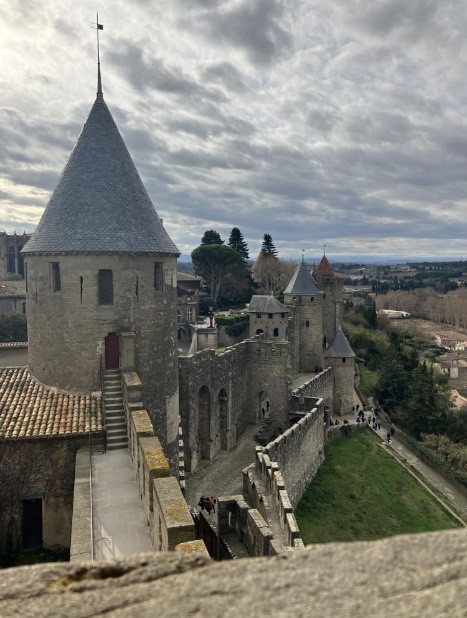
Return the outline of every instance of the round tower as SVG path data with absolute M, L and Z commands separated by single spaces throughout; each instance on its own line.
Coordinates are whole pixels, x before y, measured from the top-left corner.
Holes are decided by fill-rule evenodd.
M 42 383 L 69 391 L 93 391 L 101 389 L 100 370 L 121 368 L 121 351 L 125 332 L 134 331 L 134 366 L 142 382 L 143 403 L 150 415 L 156 432 L 168 449 L 169 458 L 178 444 L 178 362 L 177 353 L 176 262 L 179 252 L 167 233 L 148 195 L 103 97 L 99 79 L 97 97 L 73 151 L 33 235 L 22 251 L 25 261 L 30 372 Z
M 318 288 L 312 277 L 310 270 L 302 259 L 284 293 L 284 304 L 288 307 L 292 317 L 292 322 L 290 332 L 291 353 L 292 357 L 291 362 L 293 372 L 316 372 L 323 368 L 323 351 L 322 347 L 323 335 L 322 317 L 323 307 L 323 293 Z
M 343 289 L 343 282 L 341 278 L 335 275 L 325 254 L 324 254 L 314 274 L 319 287 L 323 292 L 323 348 L 326 349 L 334 339 L 336 333 L 339 326 L 342 326 L 342 311 Z
M 332 342 L 324 354 L 326 366 L 332 367 L 333 371 L 333 413 L 341 415 L 350 413 L 352 409 L 355 373 L 355 355 L 341 327 L 339 326 Z

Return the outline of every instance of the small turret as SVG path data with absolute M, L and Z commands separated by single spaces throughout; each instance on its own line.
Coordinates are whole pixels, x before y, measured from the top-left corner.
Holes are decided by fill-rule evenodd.
M 355 355 L 341 327 L 339 327 L 331 344 L 324 354 L 326 366 L 332 366 L 334 378 L 333 414 L 345 414 L 350 413 L 353 404 L 353 400 L 355 369 Z

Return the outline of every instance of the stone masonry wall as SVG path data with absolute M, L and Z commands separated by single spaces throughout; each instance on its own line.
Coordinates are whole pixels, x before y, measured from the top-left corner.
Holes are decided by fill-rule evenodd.
M 43 439 L 0 440 L 0 555 L 22 548 L 22 500 L 42 499 L 43 539 L 44 547 L 70 548 L 73 501 L 75 462 L 76 451 L 80 445 L 87 443 L 85 438 L 61 438 L 51 439 Z
M 58 255 L 54 256 L 27 256 L 26 261 L 28 268 L 27 308 L 28 312 L 29 360 L 31 373 L 40 381 L 47 385 L 73 391 L 92 392 L 101 388 L 99 377 L 100 357 L 104 352 L 104 338 L 111 332 L 133 331 L 135 335 L 135 365 L 141 379 L 143 401 L 174 466 L 176 462 L 178 427 L 178 383 L 176 293 L 176 258 L 127 255 Z M 110 269 L 113 273 L 113 305 L 98 305 L 97 274 L 100 269 Z M 162 291 L 154 290 L 154 264 L 157 260 L 163 263 L 164 282 Z M 53 292 L 52 261 L 60 264 L 61 290 Z
M 265 341 L 256 338 L 244 341 L 220 353 L 213 350 L 204 350 L 192 356 L 179 357 L 180 410 L 185 446 L 186 465 L 188 470 L 195 470 L 202 458 L 211 459 L 221 450 L 229 450 L 236 444 L 237 438 L 249 424 L 257 422 L 261 417 L 261 399 L 267 397 L 270 402 L 270 411 L 275 427 L 287 427 L 289 389 L 287 376 L 288 358 L 288 344 Z
M 319 374 L 313 377 L 299 388 L 293 391 L 293 395 L 299 397 L 302 395 L 305 397 L 310 397 L 323 399 L 324 406 L 329 407 L 329 411 L 331 415 L 336 412 L 333 409 L 333 400 L 334 380 L 332 368 L 327 368 Z
M 282 475 L 292 507 L 296 507 L 306 488 L 314 477 L 324 460 L 325 427 L 324 422 L 324 409 L 323 402 L 321 399 L 315 408 L 277 438 L 263 448 L 263 453 L 268 456 L 271 462 L 277 462 L 278 468 Z

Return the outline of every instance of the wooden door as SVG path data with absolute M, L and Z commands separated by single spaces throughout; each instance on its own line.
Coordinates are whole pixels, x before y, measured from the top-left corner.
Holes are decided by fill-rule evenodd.
M 112 369 L 119 369 L 119 336 L 115 333 L 109 333 L 105 339 L 105 365 L 107 370 Z

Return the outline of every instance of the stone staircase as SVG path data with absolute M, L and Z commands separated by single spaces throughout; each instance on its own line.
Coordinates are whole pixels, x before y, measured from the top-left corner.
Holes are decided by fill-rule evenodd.
M 107 433 L 107 450 L 111 450 L 124 449 L 128 447 L 128 441 L 123 399 L 121 370 L 105 370 L 103 373 L 103 397 L 104 403 L 105 421 Z

